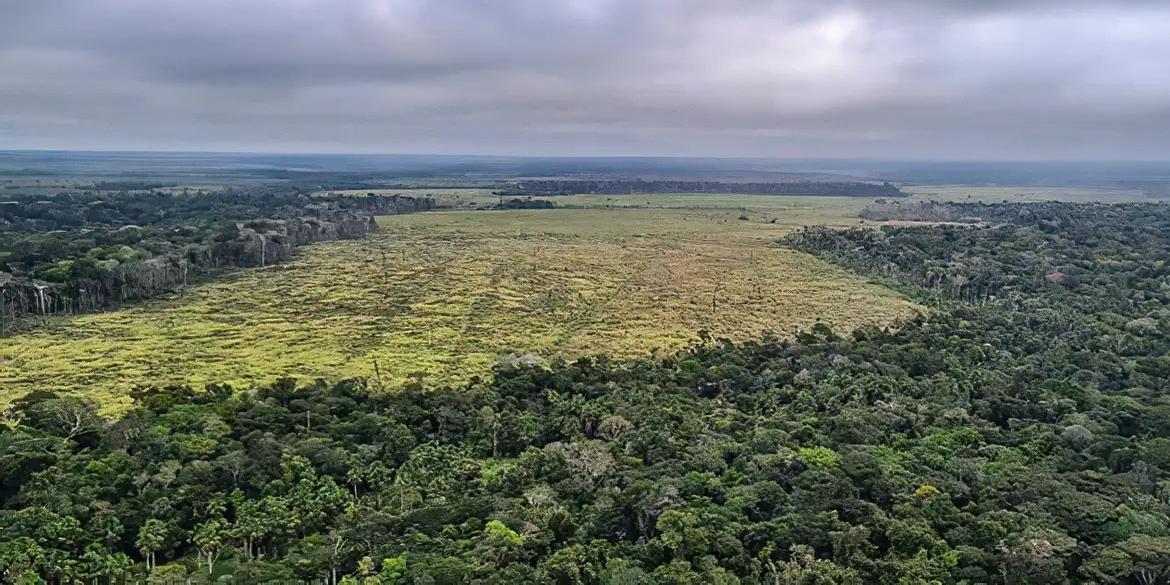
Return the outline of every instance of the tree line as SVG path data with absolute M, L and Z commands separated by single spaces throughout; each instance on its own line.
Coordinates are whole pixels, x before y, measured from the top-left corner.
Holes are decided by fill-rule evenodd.
M 266 186 L 243 191 L 231 190 L 186 194 L 152 191 L 66 193 L 43 201 L 26 196 L 0 202 L 0 225 L 8 229 L 0 234 L 0 336 L 32 316 L 97 311 L 115 304 L 153 297 L 185 287 L 191 279 L 206 278 L 227 268 L 270 265 L 288 260 L 297 246 L 310 242 L 360 237 L 377 228 L 373 216 L 421 211 L 433 207 L 432 199 L 395 196 L 313 196 L 290 188 Z

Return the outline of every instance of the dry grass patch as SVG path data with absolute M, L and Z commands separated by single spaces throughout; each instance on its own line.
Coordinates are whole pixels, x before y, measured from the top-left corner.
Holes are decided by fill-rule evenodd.
M 1076 203 L 1095 202 L 1104 202 L 1115 203 L 1152 201 L 1138 190 L 1080 187 L 1019 187 L 940 185 L 902 187 L 914 200 L 925 200 L 959 202 L 982 202 L 986 203 L 1055 201 Z

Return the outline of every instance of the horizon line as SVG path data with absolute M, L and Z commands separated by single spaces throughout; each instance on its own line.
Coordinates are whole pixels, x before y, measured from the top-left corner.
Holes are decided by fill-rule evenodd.
M 973 158 L 879 157 L 853 156 L 829 157 L 698 155 L 655 154 L 512 154 L 401 152 L 336 152 L 302 151 L 228 150 L 178 149 L 168 148 L 149 149 L 127 148 L 0 148 L 0 153 L 124 154 L 187 155 L 309 156 L 316 157 L 405 157 L 515 159 L 644 159 L 782 162 L 858 162 L 883 163 L 975 164 L 1046 164 L 1063 163 L 1067 164 L 1086 163 L 1170 164 L 1170 158 Z

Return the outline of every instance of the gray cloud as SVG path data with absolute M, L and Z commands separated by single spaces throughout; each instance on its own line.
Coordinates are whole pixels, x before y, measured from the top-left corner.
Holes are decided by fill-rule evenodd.
M 1152 0 L 1053 0 L 964 2 L 933 0 L 345 0 L 8 0 L 0 26 L 0 148 L 154 148 L 298 151 L 571 154 L 636 154 L 957 158 L 1165 158 L 1170 154 L 1170 34 L 1170 5 Z

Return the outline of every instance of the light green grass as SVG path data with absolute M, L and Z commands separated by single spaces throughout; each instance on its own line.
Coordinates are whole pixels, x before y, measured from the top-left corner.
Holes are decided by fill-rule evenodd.
M 986 203 L 1055 201 L 1081 203 L 1079 202 L 1132 202 L 1151 201 L 1137 190 L 1071 187 L 989 187 L 954 185 L 927 185 L 902 187 L 914 199 L 955 202 L 982 202 Z
M 752 211 L 783 219 L 785 224 L 813 223 L 851 219 L 874 199 L 853 197 L 803 196 L 722 194 L 676 194 L 632 195 L 576 195 L 541 197 L 553 201 L 560 207 L 579 208 L 634 208 L 712 210 L 719 209 Z
M 141 384 L 229 382 L 240 387 L 288 376 L 303 378 L 376 375 L 388 386 L 416 377 L 431 385 L 457 383 L 485 373 L 506 354 L 531 352 L 547 358 L 605 353 L 625 357 L 672 350 L 695 340 L 700 329 L 741 341 L 772 331 L 784 334 L 821 320 L 846 329 L 865 323 L 887 323 L 918 310 L 909 300 L 805 254 L 776 248 L 772 242 L 788 231 L 806 223 L 855 224 L 853 204 L 835 200 L 819 205 L 745 212 L 735 209 L 573 209 L 426 213 L 380 218 L 381 233 L 363 239 L 308 245 L 288 264 L 237 272 L 229 278 L 193 288 L 184 299 L 160 300 L 109 313 L 50 319 L 44 327 L 0 341 L 0 386 L 4 402 L 35 389 L 81 391 L 100 397 L 111 409 L 123 405 L 129 388 Z

